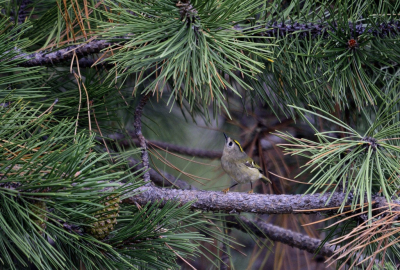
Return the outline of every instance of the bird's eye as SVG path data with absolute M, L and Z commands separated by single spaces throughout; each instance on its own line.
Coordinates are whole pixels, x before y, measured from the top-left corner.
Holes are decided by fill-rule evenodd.
M 234 144 L 231 142 L 230 141 L 228 145 L 231 146 Z

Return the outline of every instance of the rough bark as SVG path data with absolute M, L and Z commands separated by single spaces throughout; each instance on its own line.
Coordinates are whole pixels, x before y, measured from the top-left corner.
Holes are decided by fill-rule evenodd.
M 147 145 L 146 140 L 142 133 L 142 130 L 141 117 L 143 113 L 144 106 L 145 106 L 151 95 L 147 94 L 142 97 L 137 107 L 136 108 L 134 118 L 134 124 L 136 137 L 138 138 L 140 147 L 141 147 L 141 152 L 142 166 L 144 167 L 145 171 L 143 175 L 143 178 L 145 182 L 150 183 L 150 174 L 148 170 L 149 170 L 149 159 L 147 149 Z
M 289 246 L 301 249 L 313 254 L 316 254 L 318 247 L 322 244 L 320 239 L 313 238 L 301 233 L 299 233 L 286 229 L 258 220 L 254 221 L 249 221 L 245 216 L 241 216 L 237 218 L 241 220 L 238 224 L 232 223 L 226 223 L 230 227 L 236 228 L 242 231 L 247 232 L 244 228 L 240 223 L 244 224 L 254 233 L 258 236 L 265 238 L 266 235 L 270 240 L 280 242 L 289 245 Z M 326 245 L 321 247 L 318 253 L 320 255 L 329 257 L 333 255 L 334 249 Z
M 345 195 L 341 193 L 334 193 L 329 201 L 328 200 L 332 193 L 308 195 L 284 195 L 262 194 L 251 194 L 235 192 L 224 194 L 223 192 L 195 190 L 179 190 L 146 186 L 134 191 L 140 193 L 132 196 L 124 200 L 124 203 L 144 205 L 150 202 L 161 202 L 160 206 L 164 206 L 167 201 L 174 201 L 178 202 L 182 205 L 189 202 L 193 202 L 190 208 L 207 211 L 220 211 L 230 213 L 245 212 L 263 214 L 295 214 L 299 213 L 308 214 L 333 211 L 335 212 L 345 199 Z
M 77 45 L 73 45 L 62 49 L 57 50 L 53 52 L 40 52 L 29 54 L 22 54 L 18 56 L 27 60 L 19 65 L 27 67 L 38 66 L 50 66 L 62 62 L 69 61 L 74 57 L 74 52 L 79 57 L 86 56 L 92 54 L 98 53 L 102 50 L 112 45 L 113 44 L 109 42 L 104 40 L 93 40 L 86 43 Z

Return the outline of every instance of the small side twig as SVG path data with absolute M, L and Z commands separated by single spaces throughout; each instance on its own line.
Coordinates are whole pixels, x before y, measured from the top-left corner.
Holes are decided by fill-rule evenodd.
M 230 259 L 228 251 L 227 243 L 223 242 L 222 241 L 222 245 L 221 249 L 222 253 L 221 257 L 220 270 L 227 270 L 231 268 L 230 265 Z M 231 229 L 226 229 L 225 233 L 228 235 L 230 234 Z
M 161 170 L 157 171 L 151 168 L 150 167 L 149 171 L 152 182 L 159 186 L 169 187 L 173 184 L 181 189 L 188 190 L 197 190 L 197 188 L 193 186 L 190 185 L 184 181 L 175 177 L 173 175 Z M 128 159 L 128 166 L 132 168 L 134 169 L 132 170 L 138 170 L 143 167 L 141 167 L 138 161 L 130 157 Z
M 143 112 L 144 107 L 149 99 L 151 95 L 147 94 L 146 93 L 141 99 L 135 111 L 134 118 L 134 122 L 135 134 L 139 141 L 140 147 L 142 148 L 141 151 L 141 157 L 144 169 L 145 169 L 145 174 L 144 172 L 143 178 L 146 183 L 150 183 L 149 162 L 149 158 L 147 150 L 147 143 L 145 138 L 142 133 L 142 128 L 141 119 Z
M 201 158 L 210 158 L 212 159 L 217 158 L 221 158 L 222 154 L 222 151 L 211 150 L 197 149 L 191 148 L 170 143 L 159 141 L 151 140 L 147 140 L 148 143 L 172 152 L 189 156 L 193 156 Z M 115 133 L 106 135 L 107 138 L 114 140 L 120 145 L 129 146 L 131 142 L 136 143 L 139 141 L 135 137 L 134 132 L 128 131 L 129 136 L 133 139 L 126 138 L 126 135 L 121 133 Z

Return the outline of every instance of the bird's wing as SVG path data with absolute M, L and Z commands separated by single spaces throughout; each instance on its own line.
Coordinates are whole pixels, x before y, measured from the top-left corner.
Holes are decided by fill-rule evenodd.
M 247 167 L 251 168 L 255 168 L 258 169 L 260 173 L 263 173 L 263 171 L 259 165 L 257 164 L 252 160 L 248 160 L 244 163 Z

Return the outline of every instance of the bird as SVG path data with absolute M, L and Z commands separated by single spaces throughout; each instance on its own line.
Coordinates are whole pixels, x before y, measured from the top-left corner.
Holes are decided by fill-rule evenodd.
M 244 151 L 242 147 L 238 141 L 233 139 L 229 137 L 224 133 L 225 139 L 225 144 L 222 155 L 221 159 L 221 163 L 223 170 L 236 182 L 228 188 L 222 191 L 226 194 L 232 188 L 237 185 L 246 183 L 250 182 L 251 186 L 251 190 L 248 192 L 249 194 L 253 193 L 252 181 L 253 182 L 260 179 L 267 183 L 272 183 L 267 177 L 263 175 L 263 172 L 260 166 L 253 161 Z

